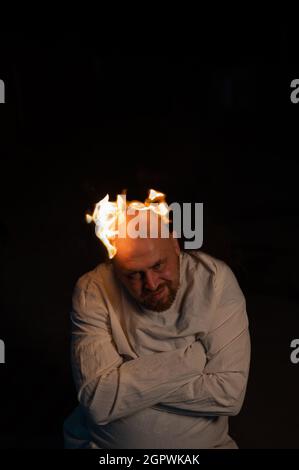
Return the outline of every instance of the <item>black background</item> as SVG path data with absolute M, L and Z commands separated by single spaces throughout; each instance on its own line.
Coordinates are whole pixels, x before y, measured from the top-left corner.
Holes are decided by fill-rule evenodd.
M 168 202 L 204 202 L 204 250 L 228 262 L 236 274 L 247 300 L 252 342 L 252 361 L 247 395 L 241 414 L 231 419 L 231 434 L 242 448 L 298 448 L 299 402 L 299 366 L 290 362 L 290 341 L 299 336 L 297 267 L 299 260 L 297 244 L 299 236 L 298 211 L 297 137 L 299 129 L 299 106 L 290 102 L 290 81 L 299 77 L 296 26 L 282 23 L 275 26 L 258 26 L 198 34 L 190 45 L 171 38 L 158 48 L 126 44 L 108 45 L 95 34 L 65 33 L 55 37 L 2 32 L 0 48 L 0 77 L 6 85 L 6 103 L 0 106 L 0 145 L 1 157 L 0 180 L 0 337 L 6 345 L 6 364 L 0 366 L 0 448 L 55 448 L 63 446 L 62 422 L 76 404 L 69 359 L 69 316 L 72 288 L 78 277 L 95 266 L 103 257 L 103 249 L 94 234 L 94 227 L 86 224 L 84 217 L 107 192 L 113 198 L 124 188 L 128 188 L 128 198 L 144 200 L 150 187 L 165 192 Z

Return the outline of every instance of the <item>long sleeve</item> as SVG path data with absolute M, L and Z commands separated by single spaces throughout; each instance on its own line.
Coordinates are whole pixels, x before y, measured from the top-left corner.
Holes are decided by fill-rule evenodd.
M 135 359 L 124 361 L 123 357 L 119 354 L 113 339 L 107 308 L 99 285 L 87 275 L 80 278 L 75 287 L 73 296 L 72 321 L 72 365 L 74 378 L 78 393 L 78 398 L 92 421 L 100 425 L 106 424 L 110 422 L 161 402 L 169 394 L 183 386 L 198 374 L 198 370 L 203 370 L 206 359 L 205 353 L 201 342 L 197 341 L 187 347 L 170 351 L 156 353 Z
M 246 304 L 244 296 L 233 273 L 227 265 L 220 263 L 213 284 L 213 292 L 217 299 L 217 305 L 211 321 L 210 330 L 202 340 L 207 356 L 207 363 L 203 371 L 199 371 L 197 377 L 193 377 L 188 383 L 179 388 L 158 404 L 156 408 L 175 413 L 195 416 L 218 415 L 235 415 L 240 411 L 245 395 L 250 362 L 250 340 L 246 310 Z

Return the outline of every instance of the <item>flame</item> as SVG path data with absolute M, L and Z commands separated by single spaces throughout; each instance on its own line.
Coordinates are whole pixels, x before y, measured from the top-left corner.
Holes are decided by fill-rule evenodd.
M 151 210 L 161 217 L 165 224 L 169 222 L 168 216 L 169 210 L 168 204 L 165 201 L 165 194 L 154 190 L 155 189 L 150 189 L 147 198 L 144 203 L 137 201 L 127 202 L 125 194 L 118 194 L 115 202 L 109 201 L 109 194 L 108 194 L 96 204 L 94 211 L 92 215 L 86 214 L 86 222 L 91 224 L 92 220 L 95 224 L 95 233 L 105 246 L 107 250 L 110 259 L 114 257 L 117 251 L 114 245 L 112 245 L 110 240 L 119 234 L 119 230 L 116 230 L 116 225 L 126 220 L 126 211 L 130 208 L 137 210 Z

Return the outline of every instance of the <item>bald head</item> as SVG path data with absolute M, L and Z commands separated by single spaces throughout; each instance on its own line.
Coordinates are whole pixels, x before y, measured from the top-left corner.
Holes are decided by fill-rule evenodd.
M 156 214 L 153 216 L 148 213 L 152 211 L 144 211 L 138 222 L 133 215 L 129 215 L 122 229 L 122 237 L 116 237 L 113 242 L 116 249 L 116 254 L 113 260 L 114 271 L 131 296 L 139 303 L 146 308 L 157 311 L 162 311 L 168 309 L 174 301 L 179 284 L 179 259 L 180 249 L 177 241 L 172 235 L 168 233 L 168 238 L 163 237 L 167 233 L 165 230 L 165 225 L 161 218 Z M 134 230 L 143 236 L 132 237 Z M 154 234 L 155 238 L 150 237 Z

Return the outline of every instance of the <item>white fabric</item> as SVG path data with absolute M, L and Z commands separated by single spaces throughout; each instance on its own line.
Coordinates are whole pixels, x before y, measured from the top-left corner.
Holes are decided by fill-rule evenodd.
M 238 448 L 228 434 L 228 416 L 238 414 L 243 402 L 247 383 L 250 359 L 250 342 L 245 298 L 231 269 L 222 261 L 200 251 L 180 253 L 180 286 L 175 300 L 171 308 L 163 312 L 155 312 L 141 308 L 124 289 L 116 279 L 111 262 L 101 264 L 78 280 L 73 295 L 72 326 L 72 365 L 80 405 L 65 422 L 65 448 L 169 448 Z

